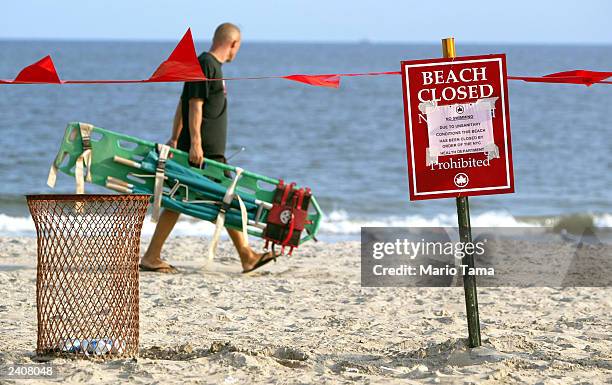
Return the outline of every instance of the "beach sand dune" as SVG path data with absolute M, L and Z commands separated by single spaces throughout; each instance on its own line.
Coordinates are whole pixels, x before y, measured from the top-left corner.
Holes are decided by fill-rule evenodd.
M 165 256 L 182 271 L 176 275 L 141 274 L 140 358 L 101 362 L 61 359 L 53 360 L 59 379 L 67 383 L 114 384 L 125 381 L 143 384 L 219 383 L 224 384 L 262 383 L 402 383 L 439 383 L 443 384 L 488 383 L 564 384 L 569 383 L 612 383 L 612 288 L 479 288 L 483 347 L 472 350 L 465 348 L 466 327 L 463 288 L 361 288 L 360 282 L 359 242 L 305 244 L 291 257 L 285 257 L 248 276 L 240 274 L 240 267 L 230 242 L 221 242 L 212 270 L 202 271 L 208 241 L 197 238 L 172 238 L 165 249 Z M 35 268 L 36 264 L 36 241 L 32 238 L 1 238 L 0 246 L 0 366 L 31 363 L 36 343 Z M 23 380 L 18 383 L 42 383 L 38 380 Z

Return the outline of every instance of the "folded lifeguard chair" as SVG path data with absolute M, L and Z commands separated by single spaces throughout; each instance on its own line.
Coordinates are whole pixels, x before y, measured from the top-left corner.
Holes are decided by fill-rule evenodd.
M 249 234 L 266 239 L 266 248 L 277 245 L 281 247 L 281 254 L 290 253 L 303 243 L 316 237 L 323 213 L 309 188 L 299 188 L 294 184 L 249 172 L 236 167 L 205 159 L 203 169 L 191 167 L 186 152 L 103 129 L 84 123 L 70 123 L 67 127 L 58 153 L 51 167 L 48 182 L 49 186 L 54 187 L 58 170 L 75 177 L 77 193 L 83 193 L 85 181 L 124 193 L 151 194 L 153 203 L 153 221 L 157 220 L 161 207 L 163 207 L 217 224 L 209 251 L 209 260 L 213 257 L 222 226 L 242 231 L 245 237 Z

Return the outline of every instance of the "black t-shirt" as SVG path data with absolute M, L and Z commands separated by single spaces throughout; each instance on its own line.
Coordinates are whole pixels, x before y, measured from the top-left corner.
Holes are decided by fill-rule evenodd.
M 189 113 L 189 99 L 194 98 L 204 99 L 202 123 L 200 127 L 204 156 L 208 158 L 223 156 L 225 152 L 227 132 L 227 101 L 224 81 L 214 81 L 186 82 L 183 88 L 181 100 L 183 127 L 179 137 L 177 147 L 182 150 L 188 152 L 190 148 Z M 204 52 L 198 58 L 204 74 L 208 79 L 223 78 L 221 63 L 208 52 Z

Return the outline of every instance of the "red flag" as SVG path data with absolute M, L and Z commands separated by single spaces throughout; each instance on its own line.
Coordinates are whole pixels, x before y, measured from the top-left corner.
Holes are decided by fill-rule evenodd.
M 161 64 L 147 81 L 148 82 L 188 81 L 206 80 L 206 78 L 203 73 L 196 53 L 195 48 L 190 28 L 183 37 L 166 61 Z
M 522 80 L 528 82 L 562 83 L 571 84 L 583 84 L 587 86 L 600 82 L 612 76 L 612 72 L 605 72 L 582 70 L 573 70 L 571 71 L 567 71 L 555 73 L 539 77 L 525 77 L 509 76 L 508 79 L 513 80 Z
M 22 69 L 17 76 L 11 83 L 42 83 L 61 84 L 62 82 L 59 77 L 56 70 L 51 57 L 48 55 L 37 62 Z
M 335 74 L 319 75 L 311 75 L 295 74 L 293 75 L 283 76 L 282 78 L 315 86 L 321 86 L 333 88 L 339 88 L 340 84 L 340 79 L 339 75 Z
M 282 78 L 299 82 L 315 86 L 320 86 L 334 88 L 339 88 L 340 84 L 340 77 L 351 77 L 368 76 L 391 75 L 400 75 L 400 71 L 389 71 L 385 72 L 378 72 L 356 73 L 329 74 L 321 75 L 307 75 L 299 74 L 284 76 L 280 76 Z

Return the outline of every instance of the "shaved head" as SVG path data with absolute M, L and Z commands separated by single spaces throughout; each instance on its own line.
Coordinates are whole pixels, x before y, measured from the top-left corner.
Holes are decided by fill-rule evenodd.
M 235 25 L 231 23 L 223 23 L 216 28 L 213 38 L 211 47 L 209 52 L 221 62 L 231 62 L 236 56 L 241 44 L 241 33 L 239 28 Z
M 213 45 L 217 45 L 219 46 L 232 43 L 236 41 L 240 41 L 240 29 L 235 25 L 231 23 L 223 23 L 218 26 L 215 31 L 213 39 Z

